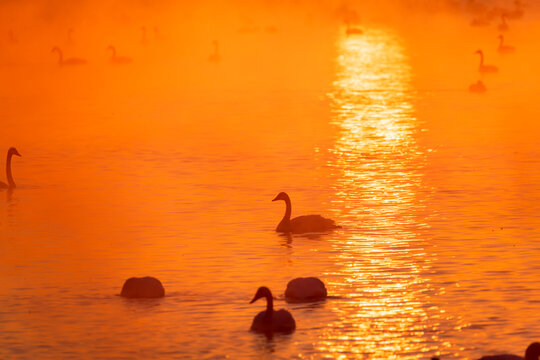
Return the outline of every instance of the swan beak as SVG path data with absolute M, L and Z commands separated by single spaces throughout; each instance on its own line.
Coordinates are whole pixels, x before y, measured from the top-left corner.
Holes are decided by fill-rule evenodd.
M 254 298 L 248 303 L 251 304 L 253 303 L 261 297 L 262 296 L 256 296 L 259 294 L 256 294 Z
M 278 195 L 271 201 L 275 201 L 280 200 L 279 195 Z
M 16 149 L 15 152 L 13 154 L 17 156 L 22 157 L 22 156 Z

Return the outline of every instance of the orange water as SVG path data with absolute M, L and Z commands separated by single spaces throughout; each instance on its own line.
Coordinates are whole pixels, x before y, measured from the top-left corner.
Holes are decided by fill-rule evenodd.
M 516 55 L 502 57 L 494 51 L 497 41 L 487 29 L 471 30 L 466 19 L 456 16 L 423 17 L 423 23 L 387 23 L 379 18 L 363 26 L 365 35 L 345 37 L 343 25 L 310 13 L 299 22 L 283 17 L 276 33 L 245 34 L 231 29 L 221 40 L 222 61 L 210 64 L 211 36 L 191 52 L 181 47 L 184 35 L 169 28 L 168 36 L 149 50 L 134 42 L 127 48 L 136 61 L 128 67 L 109 67 L 99 52 L 85 68 L 60 70 L 47 42 L 37 60 L 27 58 L 42 40 L 3 52 L 0 75 L 7 85 L 0 90 L 0 152 L 15 145 L 23 157 L 12 160 L 17 189 L 0 193 L 0 358 L 66 358 L 294 358 L 423 359 L 437 354 L 446 359 L 476 358 L 482 354 L 505 351 L 521 354 L 529 342 L 540 340 L 539 309 L 540 173 L 539 76 L 535 66 L 540 58 L 534 39 L 540 31 L 533 17 L 526 18 L 507 40 L 518 47 Z M 343 225 L 341 230 L 317 236 L 281 237 L 274 232 L 285 206 L 270 201 L 280 190 L 290 193 L 294 214 L 320 213 Z M 297 332 L 268 339 L 248 331 L 253 316 L 264 307 L 263 303 L 247 304 L 260 285 L 273 289 L 276 307 L 289 309 L 297 321 Z M 332 297 L 322 303 L 289 305 L 281 299 L 288 280 L 301 276 L 320 276 Z M 164 299 L 136 301 L 117 297 L 125 278 L 148 275 L 160 278 L 167 291 Z M 489 91 L 481 95 L 468 93 L 468 85 L 477 80 L 475 51 L 480 45 L 501 73 L 484 79 Z M 72 52 L 83 52 L 83 45 L 74 45 Z M 168 47 L 178 51 L 168 58 Z

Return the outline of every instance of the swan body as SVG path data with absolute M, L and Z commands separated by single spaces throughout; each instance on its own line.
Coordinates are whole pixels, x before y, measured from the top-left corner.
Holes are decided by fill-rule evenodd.
M 291 219 L 291 202 L 289 196 L 285 192 L 281 192 L 271 201 L 283 200 L 286 204 L 286 211 L 284 217 L 278 225 L 276 229 L 277 232 L 297 234 L 315 232 L 323 232 L 338 228 L 340 228 L 333 220 L 325 218 L 319 215 L 309 215 L 301 216 Z
M 498 51 L 499 53 L 504 54 L 514 53 L 515 51 L 515 47 L 513 46 L 508 45 L 504 45 L 504 37 L 503 35 L 499 35 L 500 43 L 499 41 Z
M 111 45 L 109 45 L 106 49 L 111 51 L 111 56 L 109 60 L 110 64 L 120 65 L 124 65 L 132 63 L 132 58 L 124 56 L 119 56 L 117 55 L 115 47 Z
M 323 282 L 319 279 L 315 277 L 309 277 L 305 278 L 297 278 L 290 281 L 287 285 L 285 293 L 285 297 L 287 302 L 307 302 L 323 300 L 327 297 L 327 291 Z
M 480 55 L 480 57 L 479 72 L 483 74 L 490 73 L 497 73 L 499 68 L 493 65 L 485 65 L 484 62 L 484 57 L 483 52 L 482 50 L 478 50 L 474 53 Z
M 214 51 L 208 58 L 209 61 L 213 63 L 219 63 L 221 59 L 221 57 L 219 51 L 219 44 L 217 40 L 215 40 L 212 42 L 214 47 Z
M 263 286 L 258 289 L 254 297 L 251 301 L 250 304 L 254 302 L 260 298 L 265 297 L 267 301 L 267 309 L 257 314 L 253 320 L 251 327 L 251 330 L 258 332 L 271 333 L 277 332 L 284 333 L 290 333 L 294 331 L 296 327 L 295 321 L 290 312 L 284 309 L 276 311 L 273 308 L 273 298 L 269 289 Z
M 13 147 L 10 147 L 7 153 L 6 166 L 6 172 L 7 184 L 2 182 L 0 182 L 0 189 L 11 189 L 16 188 L 16 185 L 13 179 L 11 168 L 11 164 L 12 156 L 15 155 L 20 157 L 21 156 L 17 149 Z
M 56 46 L 52 48 L 51 52 L 54 53 L 54 52 L 58 53 L 59 59 L 59 65 L 60 67 L 67 66 L 74 66 L 83 65 L 87 63 L 88 62 L 84 59 L 80 58 L 70 58 L 64 59 L 62 50 L 58 47 Z
M 153 277 L 144 277 L 140 278 L 132 277 L 125 281 L 120 295 L 127 298 L 159 298 L 165 296 L 165 291 L 161 282 L 157 279 Z
M 345 31 L 347 36 L 352 35 L 359 35 L 363 34 L 363 30 L 359 28 L 353 27 L 351 27 L 349 22 L 347 20 L 346 25 L 346 31 Z
M 484 93 L 487 89 L 485 85 L 482 81 L 478 80 L 477 83 L 471 84 L 469 87 L 469 91 L 475 93 Z
M 484 356 L 478 360 L 538 360 L 540 356 L 540 342 L 533 342 L 527 348 L 525 353 L 525 357 L 515 355 L 507 354 L 488 356 Z

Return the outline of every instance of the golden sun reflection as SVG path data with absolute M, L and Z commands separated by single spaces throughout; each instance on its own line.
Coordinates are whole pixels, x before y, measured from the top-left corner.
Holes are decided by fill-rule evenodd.
M 332 101 L 333 123 L 340 129 L 329 165 L 338 177 L 335 187 L 335 200 L 343 211 L 338 216 L 352 234 L 346 241 L 339 244 L 341 251 L 336 251 L 335 262 L 342 267 L 338 272 L 327 275 L 336 279 L 333 285 L 345 300 L 341 307 L 336 310 L 340 319 L 338 327 L 331 324 L 318 345 L 321 351 L 350 357 L 378 359 L 402 358 L 420 358 L 437 351 L 436 330 L 445 313 L 428 303 L 431 290 L 429 283 L 430 260 L 416 231 L 425 226 L 422 221 L 423 203 L 417 195 L 420 189 L 425 158 L 415 139 L 419 126 L 411 100 L 415 95 L 410 86 L 411 70 L 399 39 L 390 32 L 383 30 L 370 30 L 364 36 L 343 37 L 338 40 L 337 76 L 330 97 Z

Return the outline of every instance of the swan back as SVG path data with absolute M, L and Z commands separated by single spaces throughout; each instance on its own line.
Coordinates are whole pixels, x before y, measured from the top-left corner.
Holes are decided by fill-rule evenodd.
M 494 355 L 490 356 L 484 356 L 478 360 L 538 360 L 540 356 L 540 342 L 533 342 L 527 347 L 524 358 L 520 356 L 509 354 Z
M 157 279 L 153 277 L 144 277 L 140 278 L 132 277 L 125 281 L 120 295 L 124 297 L 131 298 L 159 298 L 164 296 L 165 292 L 162 283 Z
M 323 300 L 327 297 L 327 291 L 323 282 L 319 279 L 315 277 L 308 277 L 304 278 L 297 278 L 290 281 L 287 285 L 285 293 L 286 301 L 289 302 L 307 302 Z
M 296 217 L 290 220 L 290 232 L 297 234 L 315 232 L 323 232 L 328 231 L 334 229 L 340 228 L 340 226 L 336 225 L 334 220 L 326 218 L 320 215 L 305 215 L 303 216 Z

